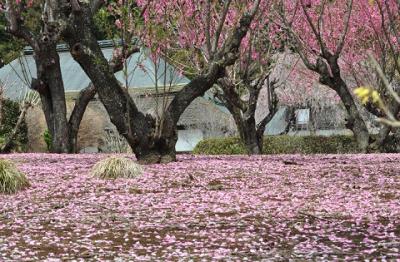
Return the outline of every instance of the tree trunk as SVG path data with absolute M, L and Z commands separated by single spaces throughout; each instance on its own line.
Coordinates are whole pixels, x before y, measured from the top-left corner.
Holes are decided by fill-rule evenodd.
M 222 101 L 231 114 L 236 124 L 240 139 L 244 146 L 248 155 L 262 154 L 262 145 L 258 136 L 255 117 L 256 106 L 259 94 L 260 93 L 258 87 L 254 87 L 250 85 L 246 85 L 245 87 L 249 92 L 249 97 L 247 101 L 243 101 L 238 92 L 232 80 L 228 77 L 225 77 L 218 80 L 218 83 L 223 92 L 217 94 L 218 98 Z
M 242 126 L 238 127 L 240 137 L 244 144 L 248 155 L 255 155 L 262 154 L 262 139 L 261 137 L 261 141 L 257 135 L 256 125 L 255 121 L 254 116 L 247 119 L 243 119 L 243 120 L 240 125 Z
M 170 116 L 167 113 L 162 120 L 162 126 L 155 129 L 155 131 L 150 138 L 152 147 L 141 148 L 141 144 L 137 144 L 135 154 L 140 163 L 146 164 L 157 163 L 166 163 L 176 161 L 176 152 L 175 148 L 178 138 L 177 133 L 176 124 Z
M 269 72 L 263 75 L 259 75 L 257 80 L 241 79 L 243 83 L 241 87 L 246 89 L 248 92 L 248 99 L 245 101 L 241 98 L 237 89 L 232 80 L 227 77 L 219 79 L 218 83 L 224 93 L 217 94 L 218 97 L 228 109 L 233 117 L 236 125 L 238 129 L 240 138 L 246 149 L 248 155 L 253 155 L 262 154 L 263 150 L 263 143 L 265 128 L 277 111 L 278 99 L 275 90 L 275 82 L 270 82 L 269 77 Z M 268 92 L 267 100 L 268 104 L 268 113 L 257 125 L 255 117 L 258 102 L 261 89 L 266 85 Z
M 55 153 L 77 153 L 77 138 L 80 124 L 88 104 L 96 93 L 96 88 L 92 85 L 81 91 L 77 99 L 73 110 L 68 121 L 67 119 L 66 100 L 58 53 L 54 44 L 46 48 L 42 47 L 45 51 L 35 51 L 35 58 L 37 69 L 37 79 L 32 80 L 32 89 L 38 91 L 40 95 L 42 107 L 49 132 L 52 138 L 52 142 L 50 152 Z
M 329 87 L 335 91 L 339 96 L 346 109 L 348 116 L 346 127 L 350 129 L 353 133 L 356 140 L 358 144 L 359 149 L 363 152 L 367 152 L 368 147 L 370 139 L 370 136 L 366 125 L 363 119 L 351 93 L 349 90 L 347 85 L 344 81 L 341 76 L 340 68 L 338 62 L 338 57 L 331 55 L 327 51 L 326 58 L 327 63 L 321 58 L 317 59 L 315 71 L 320 74 L 319 82 Z M 328 62 L 329 64 L 329 69 L 328 66 Z
M 250 113 L 248 109 L 245 113 L 236 105 L 236 106 L 228 100 L 229 93 L 224 93 L 221 98 L 225 98 L 224 103 L 230 112 L 236 124 L 240 139 L 244 146 L 248 155 L 253 155 L 262 154 L 262 142 L 261 144 L 257 133 L 256 124 L 254 114 L 256 112 Z M 222 84 L 222 81 L 219 82 Z
M 397 146 L 392 143 L 397 143 L 398 137 L 396 130 L 395 131 L 392 127 L 385 125 L 383 125 L 373 140 L 373 142 L 369 144 L 368 152 L 376 152 L 397 153 L 399 152 Z M 389 111 L 393 113 L 393 115 L 397 116 L 400 110 L 400 106 L 397 102 L 392 99 L 389 104 Z M 383 117 L 384 116 L 380 115 L 374 114 L 379 117 Z M 391 131 L 396 133 L 390 135 Z
M 32 88 L 39 92 L 41 98 L 42 106 L 45 116 L 49 132 L 52 138 L 51 151 L 53 153 L 66 153 L 70 152 L 69 139 L 68 124 L 66 116 L 66 105 L 64 87 L 61 72 L 59 57 L 56 48 L 56 44 L 50 45 L 41 45 L 42 50 L 34 50 L 36 51 L 34 55 L 37 71 L 37 80 L 32 82 Z
M 72 112 L 70 116 L 68 124 L 69 138 L 69 151 L 72 153 L 77 153 L 78 149 L 77 148 L 77 140 L 80 123 L 81 123 L 83 116 L 90 101 L 94 97 L 96 93 L 96 89 L 93 84 L 89 84 L 89 86 L 81 91 L 80 92 L 77 98 Z
M 373 142 L 369 144 L 368 151 L 368 152 L 375 153 L 391 151 L 387 149 L 390 148 L 391 148 L 390 142 L 393 142 L 389 139 L 387 139 L 390 133 L 391 129 L 391 127 L 389 126 L 383 126 L 379 131 L 379 132 Z M 388 143 L 389 141 L 389 145 L 387 145 Z
M 347 120 L 346 127 L 352 130 L 361 152 L 366 152 L 369 144 L 369 140 L 370 136 L 366 125 L 355 102 L 353 97 L 344 81 L 340 78 L 336 79 L 335 83 L 334 88 L 341 99 L 345 107 L 348 114 L 348 118 Z
M 88 101 L 84 100 L 78 111 L 74 117 L 72 123 L 67 122 L 65 93 L 61 71 L 59 56 L 57 52 L 57 44 L 64 29 L 64 22 L 66 25 L 69 21 L 61 21 L 63 14 L 60 8 L 70 8 L 76 6 L 77 2 L 71 2 L 70 5 L 65 5 L 60 2 L 54 1 L 50 1 L 43 6 L 42 18 L 40 26 L 40 33 L 32 32 L 25 26 L 20 7 L 14 6 L 10 0 L 5 3 L 7 7 L 6 17 L 7 25 L 6 30 L 16 37 L 22 39 L 30 45 L 34 52 L 34 58 L 36 66 L 37 79 L 32 79 L 31 88 L 40 94 L 42 108 L 44 112 L 48 129 L 52 139 L 50 151 L 54 153 L 70 153 L 76 151 L 76 141 L 77 131 Z M 4 64 L 0 63 L 1 67 Z
M 119 133 L 124 136 L 130 146 L 138 159 L 142 158 L 151 159 L 158 150 L 154 147 L 158 145 L 154 139 L 155 123 L 153 118 L 140 112 L 134 103 L 128 92 L 120 85 L 103 54 L 91 29 L 92 21 L 90 16 L 81 15 L 77 15 L 66 33 L 66 39 L 71 48 L 71 53 L 74 58 L 80 65 L 96 87 L 100 100 L 105 107 L 109 115 L 111 121 L 116 127 Z

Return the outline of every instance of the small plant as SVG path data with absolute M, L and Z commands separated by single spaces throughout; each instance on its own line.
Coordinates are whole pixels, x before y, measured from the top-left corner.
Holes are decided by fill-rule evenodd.
M 133 178 L 141 175 L 143 171 L 140 165 L 133 161 L 127 158 L 121 157 L 110 157 L 105 159 L 104 159 L 95 164 L 91 171 L 91 175 L 97 177 L 104 179 L 129 178 Z
M 129 151 L 129 145 L 124 137 L 112 131 L 110 131 L 106 133 L 105 139 L 105 143 L 107 150 L 106 152 L 117 153 L 128 153 Z
M 4 160 L 0 160 L 0 193 L 5 194 L 11 194 L 29 187 L 30 184 L 29 184 L 28 180 L 24 174 L 18 170 L 16 166 L 10 161 L 6 160 L 2 159 Z
M 8 152 L 13 150 L 16 151 L 24 151 L 28 143 L 28 129 L 25 120 L 25 113 L 22 107 L 20 107 L 19 103 L 8 99 L 3 99 L 0 106 L 0 137 L 2 138 L 0 142 L 0 147 L 4 147 L 8 150 L 0 150 Z M 0 101 L 2 98 L 0 96 Z M 4 145 L 10 143 L 6 146 Z
M 50 151 L 52 143 L 52 137 L 49 131 L 49 130 L 46 129 L 43 134 L 43 138 L 46 144 L 48 152 L 49 151 Z

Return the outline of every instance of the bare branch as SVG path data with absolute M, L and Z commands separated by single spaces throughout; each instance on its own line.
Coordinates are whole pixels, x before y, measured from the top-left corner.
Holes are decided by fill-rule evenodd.
M 326 1 L 327 0 L 323 0 L 322 3 L 321 9 L 318 20 L 318 25 L 317 23 L 318 28 L 318 32 L 321 32 L 321 26 L 323 23 L 323 16 L 325 11 Z
M 316 71 L 317 69 L 316 65 L 312 64 L 308 57 L 306 53 L 306 49 L 299 35 L 294 31 L 292 27 L 292 22 L 294 21 L 289 22 L 286 17 L 283 1 L 281 1 L 280 4 L 280 8 L 278 12 L 279 15 L 283 24 L 279 25 L 286 30 L 290 39 L 292 40 L 294 47 L 299 55 L 301 59 L 307 68 L 313 71 Z
M 400 98 L 398 94 L 394 91 L 392 87 L 382 70 L 382 69 L 378 63 L 375 59 L 370 53 L 369 55 L 370 61 L 377 72 L 383 83 L 385 87 L 390 94 L 395 100 L 396 102 L 400 104 Z
M 229 104 L 231 104 L 243 111 L 245 111 L 245 106 L 243 102 L 243 101 L 238 93 L 234 83 L 229 79 L 229 78 L 225 77 L 224 78 L 220 78 L 218 81 L 218 85 L 220 86 L 224 93 L 223 97 L 227 100 L 229 100 Z
M 307 8 L 304 3 L 304 0 L 300 0 L 301 6 L 306 17 L 306 19 L 312 30 L 320 46 L 321 52 L 324 57 L 328 58 L 329 56 L 329 52 L 324 41 L 323 42 L 322 36 L 320 31 L 318 31 L 313 22 L 310 15 L 306 9 L 308 9 Z M 322 19 L 322 13 L 320 17 L 319 19 Z
M 13 142 L 25 119 L 25 118 L 27 111 L 31 106 L 31 104 L 25 102 L 18 117 L 17 122 L 13 128 L 11 132 L 7 137 L 0 149 L 0 152 L 7 153 L 11 151 L 13 143 L 11 142 Z
M 78 132 L 80 123 L 83 116 L 86 110 L 88 103 L 92 100 L 96 93 L 96 88 L 91 82 L 85 89 L 81 90 L 75 102 L 75 104 L 68 123 L 70 127 L 72 132 Z
M 206 38 L 206 42 L 207 52 L 210 58 L 212 57 L 212 49 L 210 32 L 211 22 L 211 0 L 207 0 L 206 3 L 206 33 L 205 31 Z
M 288 32 L 291 39 L 295 42 L 295 46 L 294 47 L 299 55 L 301 59 L 307 68 L 313 71 L 316 71 L 317 69 L 316 65 L 311 63 L 311 61 L 309 60 L 305 50 L 305 48 L 300 38 L 294 30 L 284 22 L 285 26 L 285 28 Z
M 390 10 L 389 4 L 385 1 L 385 6 L 386 6 L 389 23 L 389 27 L 386 31 L 384 15 L 384 12 L 380 2 L 378 1 L 377 0 L 377 5 L 381 14 L 382 23 L 382 27 L 386 41 L 389 45 L 390 50 L 394 59 L 395 67 L 399 74 L 400 72 L 400 63 L 398 50 L 396 53 L 396 49 L 393 44 L 389 33 L 391 29 L 395 37 L 398 44 L 400 45 L 400 35 L 395 21 L 393 15 Z
M 380 118 L 376 120 L 378 121 L 378 122 L 389 126 L 397 128 L 400 127 L 400 121 L 390 120 L 382 118 Z
M 114 73 L 119 71 L 123 69 L 124 63 L 124 61 L 132 55 L 132 54 L 140 52 L 140 47 L 136 46 L 133 46 L 129 48 L 122 48 L 116 49 L 116 51 L 113 56 L 109 62 L 110 67 L 112 71 Z
M 221 18 L 217 27 L 217 29 L 215 33 L 213 46 L 212 47 L 212 55 L 216 52 L 220 38 L 221 33 L 226 19 L 227 14 L 229 10 L 230 5 L 232 1 L 233 0 L 227 0 L 225 3 Z
M 103 0 L 92 0 L 90 4 L 91 13 L 94 14 L 104 5 L 105 1 Z
M 223 62 L 224 66 L 229 66 L 233 64 L 237 60 L 239 53 L 239 49 L 241 45 L 241 42 L 248 32 L 250 28 L 252 22 L 257 12 L 258 12 L 261 0 L 257 0 L 254 4 L 253 9 L 249 12 L 244 14 L 241 18 L 238 25 L 227 40 L 225 42 L 224 46 L 217 56 L 223 60 L 219 62 Z
M 275 81 L 269 82 L 269 75 L 267 75 L 266 80 L 267 80 L 267 84 L 269 99 L 269 112 L 257 125 L 256 130 L 258 139 L 262 139 L 265 129 L 266 125 L 270 122 L 278 110 L 278 104 L 279 102 L 278 97 L 275 91 L 276 87 L 275 85 L 276 83 Z
M 352 10 L 353 0 L 349 0 L 347 3 L 347 10 L 345 19 L 344 23 L 345 27 L 343 32 L 341 36 L 336 50 L 334 55 L 335 57 L 339 57 L 339 56 L 342 51 L 344 47 L 345 41 L 346 36 L 348 32 L 349 26 Z

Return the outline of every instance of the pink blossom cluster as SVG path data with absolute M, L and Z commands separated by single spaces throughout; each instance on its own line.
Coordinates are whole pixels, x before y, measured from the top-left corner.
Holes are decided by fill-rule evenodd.
M 219 260 L 241 261 L 268 260 L 274 261 L 289 260 L 336 260 L 395 259 L 400 257 L 400 196 L 399 155 L 391 154 L 369 155 L 316 155 L 312 156 L 292 155 L 262 156 L 202 156 L 180 155 L 175 163 L 146 166 L 144 175 L 134 179 L 100 180 L 89 175 L 90 168 L 99 160 L 108 155 L 94 155 L 15 154 L 2 156 L 13 160 L 28 176 L 32 187 L 15 195 L 0 195 L 0 261 L 37 261 L 82 260 L 89 259 L 98 261 L 111 259 L 146 261 L 194 260 Z
M 227 39 L 239 22 L 240 18 L 247 12 L 251 11 L 255 1 L 229 1 L 230 3 L 226 13 L 225 10 L 226 1 L 208 1 L 186 0 L 171 0 L 155 1 L 137 0 L 138 7 L 142 7 L 144 20 L 144 30 L 142 31 L 141 38 L 145 44 L 158 54 L 162 53 L 164 56 L 166 51 L 172 48 L 189 51 L 193 52 L 193 59 L 195 60 L 199 54 L 207 61 L 219 50 L 209 50 L 207 47 L 208 44 L 214 45 L 217 41 L 217 47 L 222 49 Z M 252 21 L 251 30 L 254 31 L 263 28 L 268 22 L 268 16 L 272 1 L 262 0 L 256 18 Z M 245 51 L 249 47 L 250 43 L 249 35 L 243 39 L 241 51 Z M 258 58 L 259 54 L 256 49 L 252 54 L 254 59 Z M 197 69 L 203 70 L 199 64 Z M 219 27 L 222 22 L 222 28 Z

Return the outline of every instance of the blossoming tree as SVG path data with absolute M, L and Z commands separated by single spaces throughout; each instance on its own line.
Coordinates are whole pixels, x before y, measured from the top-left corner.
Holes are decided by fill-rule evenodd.
M 357 80 L 359 87 L 358 91 L 365 90 L 370 94 L 379 94 L 379 97 L 362 101 L 368 111 L 375 115 L 381 123 L 386 124 L 379 130 L 379 134 L 370 146 L 371 150 L 385 150 L 395 142 L 388 136 L 390 132 L 395 133 L 396 131 L 391 123 L 395 121 L 400 109 L 399 99 L 398 97 L 400 82 L 400 35 L 399 31 L 400 5 L 400 1 L 369 1 L 369 5 L 363 10 L 369 26 L 374 33 L 369 39 L 372 44 L 368 53 L 367 66 L 367 70 L 357 70 L 362 74 Z
M 268 124 L 278 109 L 278 99 L 275 91 L 276 85 L 276 80 L 269 78 L 274 65 L 273 56 L 276 52 L 276 48 L 270 39 L 268 27 L 269 22 L 260 16 L 258 20 L 258 28 L 253 28 L 249 33 L 246 44 L 242 50 L 239 58 L 235 64 L 227 68 L 225 76 L 219 80 L 214 90 L 217 98 L 223 103 L 233 116 L 241 139 L 245 146 L 248 154 L 261 154 L 263 146 L 263 138 L 266 125 Z M 256 111 L 262 112 L 261 119 L 256 119 Z M 260 99 L 266 99 L 265 105 L 261 106 Z M 266 96 L 262 96 L 261 92 L 264 87 Z
M 144 27 L 140 29 L 142 40 L 149 47 L 161 54 L 163 47 L 152 43 L 154 33 L 164 36 L 165 45 L 171 43 L 178 49 L 190 49 L 194 56 L 203 53 L 207 54 L 198 60 L 202 65 L 201 73 L 196 76 L 181 90 L 177 93 L 167 108 L 162 125 L 157 125 L 156 120 L 151 116 L 139 111 L 133 100 L 117 81 L 102 53 L 93 34 L 93 15 L 103 1 L 93 1 L 89 3 L 73 1 L 70 10 L 66 9 L 68 16 L 68 25 L 64 37 L 71 47 L 71 52 L 74 58 L 81 66 L 96 87 L 100 99 L 104 105 L 113 123 L 131 146 L 137 158 L 143 162 L 149 163 L 158 162 L 167 162 L 175 160 L 175 146 L 177 139 L 176 125 L 180 117 L 191 102 L 213 86 L 224 73 L 226 67 L 233 64 L 237 59 L 242 40 L 246 35 L 263 0 L 251 1 L 199 1 L 166 0 L 162 1 L 136 1 L 137 5 L 142 9 L 144 20 Z
M 370 140 L 370 135 L 365 122 L 361 115 L 359 108 L 352 94 L 351 87 L 344 76 L 350 73 L 352 68 L 366 60 L 366 50 L 373 50 L 375 36 L 382 36 L 380 31 L 374 31 L 380 23 L 387 21 L 387 18 L 379 16 L 379 12 L 372 7 L 370 1 L 337 0 L 333 1 L 321 0 L 311 0 L 285 1 L 281 0 L 279 6 L 279 12 L 280 21 L 286 32 L 290 42 L 309 70 L 315 72 L 319 77 L 319 82 L 329 87 L 337 93 L 345 107 L 348 114 L 347 127 L 352 130 L 361 150 L 367 151 Z
M 255 18 L 247 35 L 243 38 L 241 47 L 238 53 L 238 59 L 232 66 L 227 66 L 222 78 L 217 81 L 212 90 L 216 99 L 224 105 L 233 116 L 241 138 L 245 145 L 249 154 L 259 154 L 262 150 L 262 139 L 266 123 L 271 119 L 276 110 L 277 100 L 274 94 L 273 85 L 266 85 L 270 71 L 272 56 L 275 51 L 270 40 L 273 24 L 268 21 L 270 16 L 266 16 L 272 5 L 272 1 L 261 1 L 259 11 Z M 174 42 L 176 38 L 160 32 L 169 32 L 168 28 L 163 19 L 159 20 L 163 13 L 149 14 L 147 20 L 156 20 L 146 28 L 147 34 L 144 38 L 148 46 L 151 46 L 154 51 L 159 53 L 173 65 L 181 70 L 184 75 L 192 79 L 203 74 L 206 63 L 212 59 L 217 48 L 223 47 L 223 43 L 211 38 L 215 33 L 222 39 L 226 39 L 229 35 L 229 31 L 222 30 L 219 24 L 219 17 L 215 15 L 216 6 L 210 1 L 205 1 L 202 5 L 198 5 L 197 9 L 169 19 L 175 21 L 186 20 L 186 25 L 183 29 L 185 33 L 179 36 L 178 43 Z M 256 121 L 255 114 L 260 93 L 263 87 L 269 88 L 269 106 L 266 106 L 262 121 Z M 246 1 L 235 8 L 226 9 L 226 24 L 231 27 L 237 18 L 236 9 L 246 7 Z M 198 21 L 202 21 L 206 29 L 197 27 Z M 197 20 L 190 22 L 187 17 L 198 16 Z M 194 23 L 189 27 L 187 23 Z

